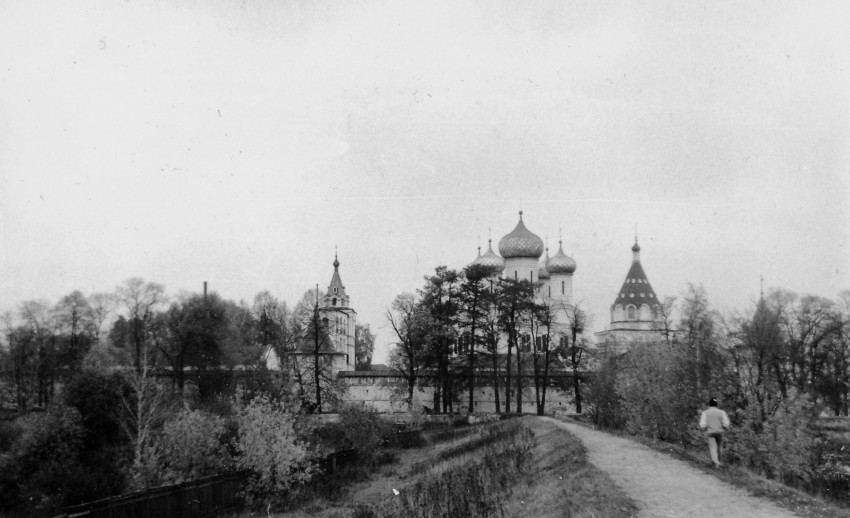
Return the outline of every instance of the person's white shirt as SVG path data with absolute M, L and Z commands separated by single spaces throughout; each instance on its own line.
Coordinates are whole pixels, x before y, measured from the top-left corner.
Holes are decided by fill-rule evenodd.
M 699 425 L 701 430 L 702 430 L 709 434 L 716 433 L 721 433 L 730 427 L 730 421 L 726 412 L 716 407 L 713 406 L 702 412 Z

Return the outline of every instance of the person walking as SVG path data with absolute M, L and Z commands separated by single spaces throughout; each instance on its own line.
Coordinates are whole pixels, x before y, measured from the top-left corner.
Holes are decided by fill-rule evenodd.
M 702 412 L 699 424 L 701 430 L 705 432 L 707 437 L 711 459 L 715 467 L 721 467 L 720 459 L 722 452 L 722 443 L 723 433 L 730 428 L 730 421 L 726 412 L 718 408 L 717 399 L 713 398 L 709 402 L 709 408 Z

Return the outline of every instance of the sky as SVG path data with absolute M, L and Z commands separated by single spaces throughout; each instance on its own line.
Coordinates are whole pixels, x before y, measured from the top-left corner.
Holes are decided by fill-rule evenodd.
M 359 319 L 378 333 L 375 362 L 383 361 L 392 341 L 385 314 L 396 294 L 415 291 L 438 264 L 460 269 L 515 227 L 521 209 L 525 225 L 557 251 L 559 238 L 576 263 L 574 298 L 592 315 L 594 332 L 607 327 L 610 307 L 628 271 L 636 231 L 645 272 L 659 297 L 682 295 L 690 282 L 704 287 L 714 307 L 724 312 L 744 312 L 757 300 L 760 284 L 832 298 L 850 287 L 850 45 L 846 23 L 850 9 L 844 2 L 770 2 L 374 1 L 0 1 L 0 311 L 15 311 L 21 302 L 38 298 L 52 303 L 72 291 L 107 292 L 131 276 L 164 284 L 170 295 L 201 290 L 204 280 L 225 299 L 249 301 L 263 289 L 294 305 L 308 288 L 328 286 L 337 249 L 340 273 Z

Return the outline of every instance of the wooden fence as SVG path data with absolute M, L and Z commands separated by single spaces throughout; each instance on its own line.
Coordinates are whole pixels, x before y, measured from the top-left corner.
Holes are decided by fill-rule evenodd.
M 113 497 L 65 508 L 64 513 L 54 518 L 213 518 L 225 513 L 238 511 L 243 505 L 240 493 L 250 474 L 249 470 L 235 473 L 210 477 L 176 485 L 164 486 L 130 494 Z M 355 463 L 357 459 L 355 450 L 349 449 L 333 453 L 319 461 L 319 466 L 325 474 L 332 474 Z
M 143 491 L 95 501 L 66 508 L 64 514 L 56 518 L 141 518 L 164 517 L 187 518 L 205 518 L 214 517 L 226 512 L 237 510 L 243 505 L 239 494 L 249 475 L 249 471 L 229 474 L 215 476 L 171 486 L 164 486 Z

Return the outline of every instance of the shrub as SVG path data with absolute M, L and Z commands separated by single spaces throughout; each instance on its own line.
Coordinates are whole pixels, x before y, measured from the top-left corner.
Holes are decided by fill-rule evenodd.
M 12 447 L 16 438 L 20 433 L 19 427 L 12 421 L 0 421 L 0 453 L 9 451 Z
M 99 450 L 106 444 L 117 444 L 126 438 L 122 435 L 121 422 L 122 394 L 126 387 L 120 375 L 108 375 L 91 372 L 84 372 L 73 378 L 63 390 L 63 399 L 66 405 L 75 408 L 79 411 L 86 434 L 85 445 L 88 450 Z
M 812 427 L 814 416 L 812 405 L 804 396 L 781 403 L 777 411 L 764 422 L 760 420 L 759 412 L 755 405 L 751 405 L 739 413 L 740 425 L 733 427 L 728 435 L 728 449 L 734 460 L 767 476 L 798 486 L 811 484 L 815 457 L 816 438 Z
M 306 445 L 298 439 L 294 429 L 295 415 L 286 411 L 278 402 L 270 401 L 265 395 L 254 397 L 249 403 L 237 402 L 237 414 L 238 434 L 234 445 L 238 454 L 237 467 L 253 471 L 254 475 L 248 489 L 251 496 L 265 498 L 288 489 L 293 485 L 307 482 L 317 470 Z
M 340 419 L 339 424 L 350 447 L 356 450 L 361 462 L 370 467 L 374 466 L 378 451 L 384 441 L 392 432 L 392 425 L 382 420 L 376 412 L 353 406 L 349 406 L 340 412 Z
M 76 409 L 59 404 L 50 406 L 46 412 L 29 415 L 20 421 L 22 433 L 13 448 L 12 459 L 12 468 L 15 472 L 21 499 L 28 502 L 38 510 L 53 511 L 65 505 L 73 485 L 78 487 L 88 476 L 79 463 L 79 453 L 82 448 L 85 434 L 80 414 Z
M 166 422 L 157 440 L 155 449 L 163 476 L 162 483 L 177 483 L 196 479 L 228 471 L 233 468 L 233 461 L 228 450 L 227 439 L 228 429 L 226 419 L 197 410 L 191 411 L 180 411 L 173 419 Z

